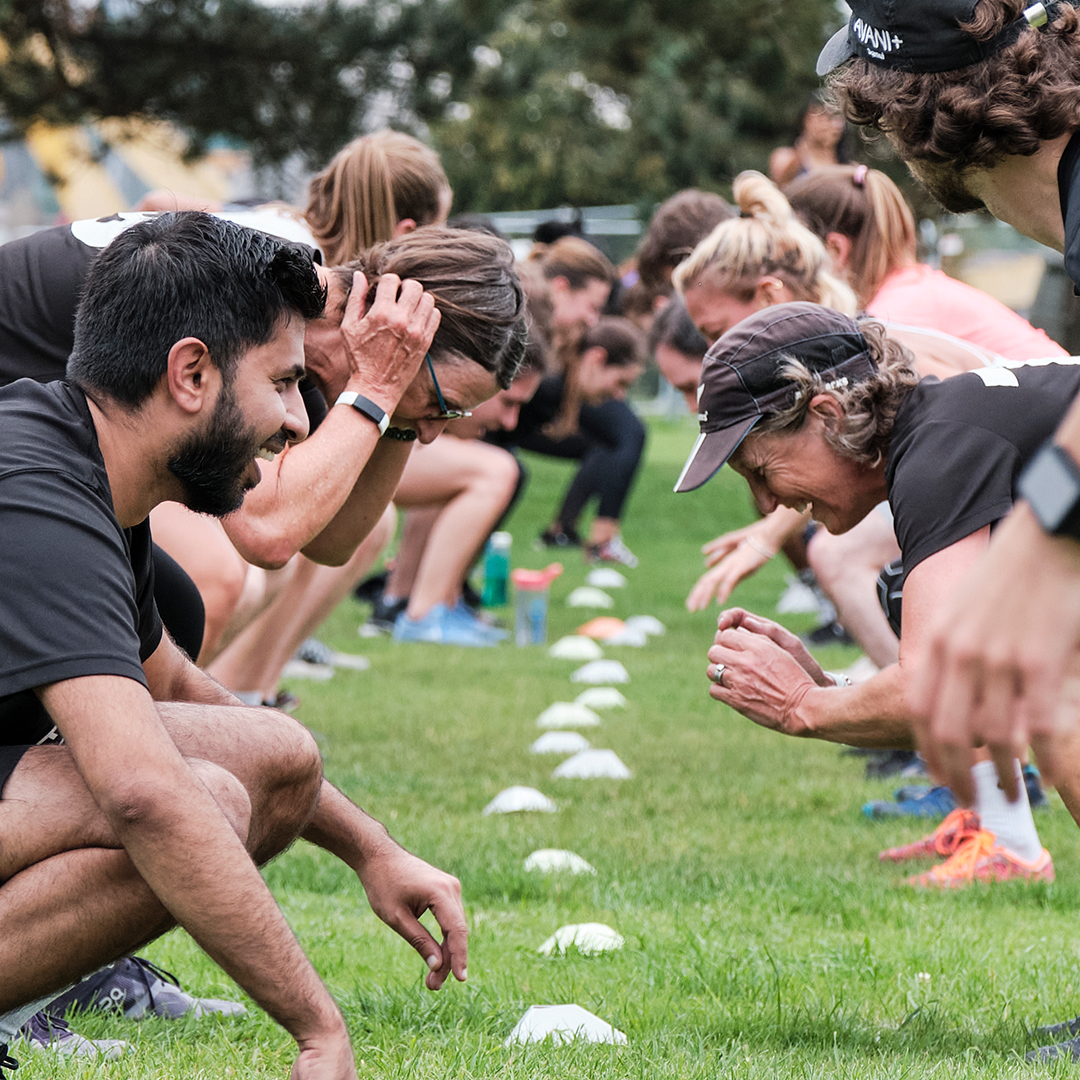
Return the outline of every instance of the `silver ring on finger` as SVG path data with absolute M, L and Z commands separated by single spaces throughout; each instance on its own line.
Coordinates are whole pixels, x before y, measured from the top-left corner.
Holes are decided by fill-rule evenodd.
M 712 681 L 719 686 L 723 686 L 722 679 L 724 673 L 726 669 L 726 665 L 722 664 L 716 664 L 712 677 Z

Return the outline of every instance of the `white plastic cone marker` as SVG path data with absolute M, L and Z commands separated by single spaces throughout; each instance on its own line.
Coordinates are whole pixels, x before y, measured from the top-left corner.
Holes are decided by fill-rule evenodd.
M 551 730 L 542 735 L 531 745 L 530 750 L 531 754 L 575 754 L 583 750 L 590 749 L 591 745 L 581 734 L 571 731 Z
M 609 749 L 589 749 L 579 752 L 556 768 L 552 774 L 553 778 L 571 778 L 582 779 L 601 778 L 628 779 L 633 775 L 614 751 Z
M 571 675 L 571 682 L 604 685 L 627 683 L 631 680 L 625 667 L 618 661 L 607 659 L 593 661 L 580 668 Z
M 568 924 L 560 928 L 540 946 L 539 952 L 549 956 L 554 952 L 562 953 L 574 947 L 584 955 L 595 955 L 603 952 L 620 950 L 625 944 L 624 938 L 608 925 L 597 923 Z
M 601 717 L 586 706 L 570 702 L 556 702 L 543 711 L 537 719 L 537 726 L 541 728 L 558 728 L 595 727 L 600 725 Z
M 666 633 L 666 629 L 665 625 L 652 615 L 635 615 L 625 620 L 626 626 L 631 628 L 643 630 L 648 636 L 661 636 Z
M 566 599 L 567 606 L 572 607 L 609 609 L 614 607 L 614 600 L 600 589 L 590 586 L 582 586 L 573 590 Z
M 605 645 L 615 646 L 644 647 L 648 642 L 648 636 L 644 630 L 629 626 L 625 626 L 622 630 L 605 639 Z
M 536 871 L 543 872 L 567 872 L 575 874 L 589 873 L 596 875 L 596 870 L 588 862 L 574 852 L 560 849 L 539 849 L 526 858 L 524 865 L 525 871 L 530 872 Z
M 562 1005 L 531 1006 L 515 1026 L 503 1045 L 508 1047 L 519 1043 L 540 1042 L 550 1037 L 556 1046 L 570 1043 L 575 1039 L 593 1043 L 626 1044 L 627 1038 L 625 1034 L 575 1003 Z
M 323 664 L 313 664 L 294 659 L 289 661 L 284 667 L 281 673 L 281 679 L 306 679 L 317 682 L 326 682 L 333 678 L 335 667 Z
M 613 687 L 596 686 L 588 688 L 575 698 L 575 703 L 588 707 L 595 710 L 600 709 L 625 708 L 627 700 L 622 693 Z
M 579 635 L 571 635 L 559 639 L 549 650 L 548 655 L 553 658 L 580 661 L 585 661 L 603 658 L 603 651 L 599 644 L 591 638 Z
M 559 808 L 553 801 L 534 788 L 523 786 L 513 786 L 499 793 L 483 810 L 483 815 L 529 811 L 546 812 L 555 812 Z
M 587 585 L 599 588 L 624 588 L 627 583 L 627 578 L 613 567 L 599 567 L 590 571 L 586 578 Z

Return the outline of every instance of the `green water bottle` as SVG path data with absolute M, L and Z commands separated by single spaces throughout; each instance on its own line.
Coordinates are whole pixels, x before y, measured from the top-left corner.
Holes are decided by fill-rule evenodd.
M 492 534 L 486 546 L 484 565 L 484 582 L 482 596 L 482 604 L 486 607 L 506 605 L 508 597 L 507 587 L 510 565 L 510 553 L 512 538 L 510 533 L 500 531 Z

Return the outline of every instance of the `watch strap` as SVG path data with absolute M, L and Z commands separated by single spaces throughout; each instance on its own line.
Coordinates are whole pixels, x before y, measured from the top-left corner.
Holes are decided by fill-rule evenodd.
M 343 391 L 336 400 L 334 405 L 346 405 L 350 406 L 375 423 L 381 436 L 385 433 L 389 425 L 390 418 L 388 414 L 374 402 L 362 395 L 354 391 Z
M 1080 539 L 1080 467 L 1066 448 L 1050 440 L 1041 447 L 1026 465 L 1017 482 L 1017 494 L 1027 501 L 1044 531 L 1053 535 L 1062 535 Z

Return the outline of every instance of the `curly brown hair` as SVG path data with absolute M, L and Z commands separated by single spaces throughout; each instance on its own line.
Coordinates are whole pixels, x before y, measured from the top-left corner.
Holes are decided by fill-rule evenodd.
M 1025 29 L 1017 40 L 982 62 L 948 72 L 908 73 L 879 66 L 859 58 L 834 71 L 828 78 L 829 92 L 849 122 L 884 132 L 905 160 L 920 160 L 948 165 L 957 172 L 973 168 L 991 168 L 1007 156 L 1030 156 L 1038 150 L 1041 142 L 1053 140 L 1080 127 L 1080 13 L 1069 5 L 1060 6 L 1052 23 L 1040 30 Z M 978 0 L 971 22 L 963 26 L 975 39 L 988 40 L 1021 15 L 1027 0 Z

